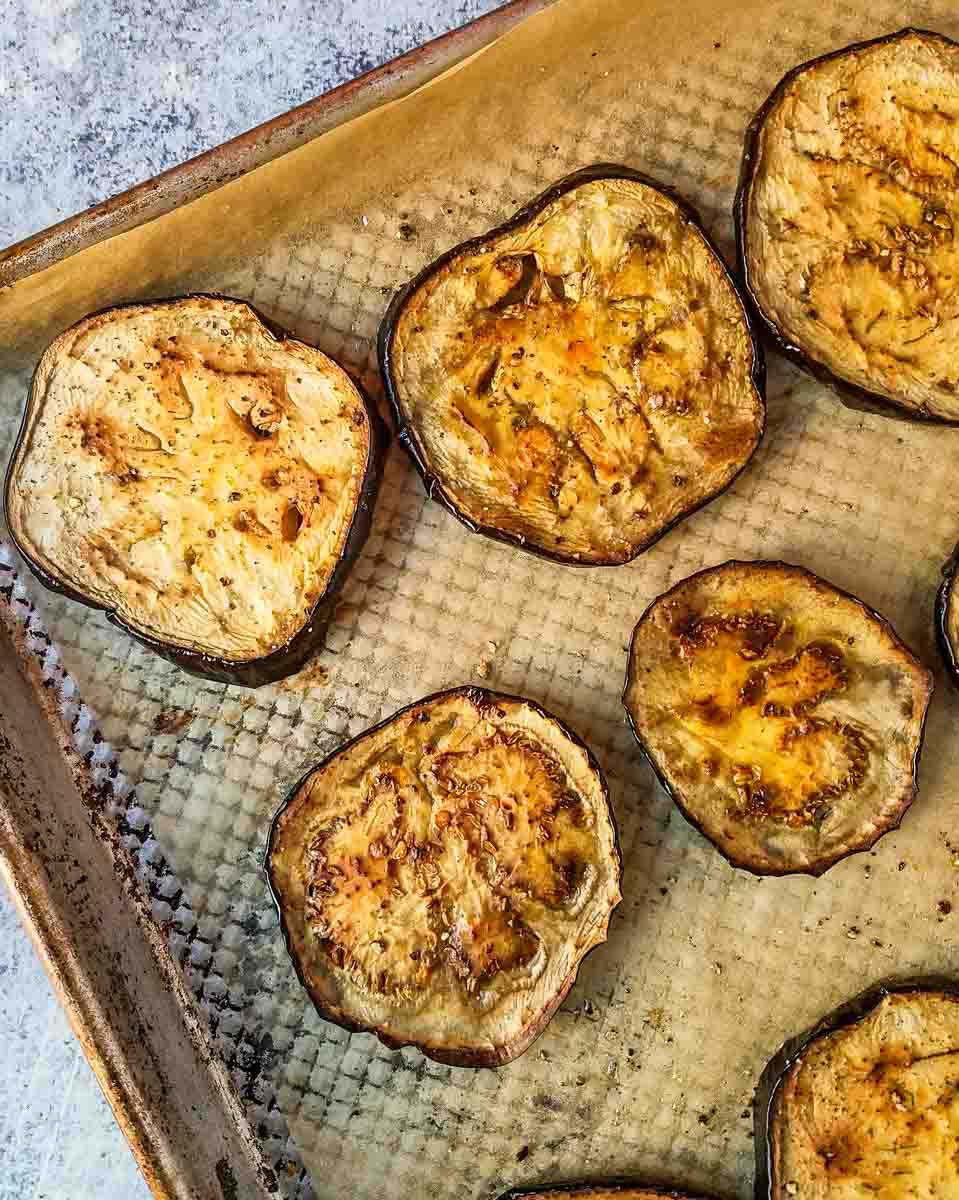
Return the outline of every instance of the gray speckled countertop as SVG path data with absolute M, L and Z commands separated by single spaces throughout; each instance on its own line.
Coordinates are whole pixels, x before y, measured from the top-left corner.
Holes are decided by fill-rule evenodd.
M 0 139 L 0 245 L 8 244 L 234 135 L 496 5 L 494 0 L 203 0 L 169 0 L 151 5 L 135 0 L 0 0 L 0 93 L 5 117 Z M 0 1200 L 140 1200 L 149 1194 L 6 895 L 0 887 Z

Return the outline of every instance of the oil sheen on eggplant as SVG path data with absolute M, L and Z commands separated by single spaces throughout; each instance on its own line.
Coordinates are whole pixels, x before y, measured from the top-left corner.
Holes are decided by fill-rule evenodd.
M 300 781 L 273 824 L 268 852 L 268 872 L 293 962 L 321 1015 L 352 1029 L 372 1030 L 390 1045 L 415 1044 L 433 1059 L 464 1066 L 493 1066 L 513 1060 L 538 1035 L 568 991 L 584 955 L 606 937 L 609 918 L 620 899 L 620 858 L 603 778 L 587 748 L 558 721 L 527 701 L 465 687 L 423 699 L 336 752 Z
M 38 366 L 6 490 L 7 520 L 20 549 L 44 581 L 111 613 L 122 626 L 191 669 L 229 679 L 260 662 L 271 679 L 297 665 L 282 652 L 301 634 L 357 549 L 358 509 L 370 503 L 377 477 L 375 415 L 345 372 L 321 352 L 293 339 L 276 337 L 249 306 L 238 301 L 196 296 L 167 302 L 121 307 L 83 320 L 52 343 Z
M 737 207 L 741 248 L 749 292 L 780 339 L 818 374 L 829 374 L 844 390 L 918 418 L 959 422 L 959 364 L 955 352 L 959 320 L 959 45 L 939 35 L 908 30 L 807 63 L 785 78 L 757 118 L 747 140 L 742 191 Z
M 898 822 L 915 797 L 919 750 L 934 679 L 883 619 L 864 604 L 801 568 L 775 562 L 732 562 L 692 575 L 652 603 L 637 625 L 632 642 L 624 702 L 638 740 L 678 806 L 733 864 L 762 874 L 819 873 L 845 855 L 868 847 Z
M 935 621 L 937 641 L 941 656 L 954 682 L 959 684 L 959 590 L 957 590 L 957 574 L 959 574 L 959 546 L 957 546 L 943 567 L 942 582 L 937 594 L 935 608 Z
M 395 301 L 381 335 L 382 367 L 404 437 L 433 493 L 470 526 L 557 560 L 585 564 L 621 564 L 636 556 L 675 522 L 723 490 L 751 457 L 764 430 L 763 363 L 737 290 L 690 208 L 645 178 L 624 168 L 592 168 L 558 184 L 502 228 L 453 250 L 428 269 Z
M 861 1018 L 811 1040 L 782 1077 L 771 1108 L 767 1147 L 770 1200 L 873 1200 L 916 1200 L 959 1196 L 959 996 L 942 991 L 911 990 L 887 994 Z

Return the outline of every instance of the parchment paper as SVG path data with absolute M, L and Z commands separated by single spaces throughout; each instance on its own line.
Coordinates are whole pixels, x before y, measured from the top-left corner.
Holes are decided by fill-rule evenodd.
M 279 1154 L 290 1128 L 321 1197 L 490 1197 L 510 1184 L 627 1173 L 747 1197 L 752 1177 L 751 1095 L 763 1065 L 780 1043 L 877 979 L 914 972 L 959 972 L 958 917 L 939 910 L 958 898 L 956 693 L 941 676 L 927 735 L 919 798 L 900 831 L 819 879 L 759 880 L 730 868 L 675 812 L 640 760 L 619 707 L 629 631 L 649 600 L 681 576 L 729 557 L 771 557 L 801 563 L 873 604 L 937 670 L 931 615 L 940 566 L 959 534 L 953 484 L 959 464 L 959 430 L 930 429 L 848 411 L 827 390 L 770 356 L 768 432 L 761 450 L 735 486 L 627 568 L 585 570 L 557 567 L 471 534 L 429 501 L 400 451 L 391 452 L 372 537 L 347 586 L 325 649 L 299 678 L 252 693 L 188 679 L 79 606 L 45 596 L 42 613 L 137 791 L 136 820 L 151 829 L 190 897 L 156 895 L 261 1129 Z M 731 251 L 731 208 L 744 125 L 786 69 L 813 54 L 911 23 L 959 36 L 959 12 L 947 0 L 846 2 L 559 1 L 445 77 L 157 221 L 90 249 L 0 294 L 0 411 L 7 450 L 36 354 L 57 331 L 90 310 L 120 301 L 205 287 L 249 298 L 290 329 L 337 357 L 376 392 L 372 339 L 390 292 L 442 249 L 497 222 L 556 178 L 593 160 L 623 161 L 677 186 L 697 205 L 725 251 Z M 625 859 L 624 898 L 607 944 L 590 955 L 569 998 L 543 1037 L 521 1060 L 496 1072 L 448 1069 L 323 1023 L 309 1011 L 287 961 L 258 866 L 270 816 L 290 782 L 337 743 L 424 693 L 471 679 L 534 698 L 567 719 L 592 745 L 609 776 Z

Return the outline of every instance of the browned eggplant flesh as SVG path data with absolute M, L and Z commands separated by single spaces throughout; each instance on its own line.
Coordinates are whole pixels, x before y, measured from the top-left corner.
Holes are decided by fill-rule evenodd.
M 7 520 L 17 544 L 43 582 L 112 614 L 117 623 L 191 670 L 242 683 L 268 682 L 297 667 L 316 639 L 321 614 L 365 535 L 378 476 L 376 416 L 346 373 L 318 350 L 294 339 L 277 337 L 247 304 L 222 298 L 194 296 L 166 302 L 122 307 L 85 319 L 58 338 L 43 355 L 35 375 L 20 438 L 11 463 L 5 497 Z
M 689 577 L 652 603 L 637 625 L 632 642 L 624 701 L 635 732 L 653 767 L 682 811 L 735 864 L 759 873 L 820 872 L 846 854 L 870 847 L 882 833 L 896 826 L 914 798 L 922 734 L 933 678 L 883 619 L 857 599 L 800 568 L 776 562 L 730 562 Z
M 724 489 L 748 461 L 762 436 L 764 422 L 763 365 L 745 307 L 720 257 L 688 205 L 652 181 L 624 167 L 587 169 L 558 184 L 501 228 L 453 250 L 425 271 L 394 301 L 381 332 L 381 363 L 401 433 L 432 493 L 471 527 L 565 563 L 622 564 L 637 555 L 680 519 Z
M 425 699 L 357 738 L 305 776 L 278 815 L 269 840 L 268 870 L 294 965 L 321 1014 L 347 1027 L 372 1030 L 390 1044 L 414 1044 L 438 1060 L 464 1066 L 498 1065 L 518 1056 L 541 1031 L 572 984 L 582 957 L 605 938 L 610 914 L 619 901 L 620 859 L 603 777 L 586 747 L 557 720 L 527 701 L 466 687 Z
M 880 1197 L 889 1200 L 959 1196 L 959 995 L 946 991 L 920 989 L 889 993 L 858 1019 L 813 1038 L 783 1075 L 769 1111 L 768 1143 L 759 1150 L 768 1157 L 760 1172 L 768 1171 L 768 1186 L 762 1189 L 764 1200 L 849 1200 L 854 1197 Z
M 842 394 L 920 419 L 959 422 L 959 365 L 955 352 L 959 321 L 959 45 L 938 35 L 909 30 L 852 47 L 798 67 L 783 80 L 754 122 L 748 135 L 737 214 L 742 262 L 750 294 L 782 346 L 818 374 L 836 382 Z

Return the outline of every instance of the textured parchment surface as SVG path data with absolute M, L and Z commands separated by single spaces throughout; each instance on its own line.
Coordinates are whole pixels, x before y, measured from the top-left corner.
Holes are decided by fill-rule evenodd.
M 940 566 L 959 534 L 952 484 L 959 458 L 959 433 L 849 412 L 825 389 L 771 358 L 768 435 L 755 460 L 732 489 L 627 568 L 578 570 L 551 565 L 472 535 L 427 499 L 402 454 L 392 451 L 372 536 L 346 588 L 326 648 L 300 677 L 250 693 L 188 679 L 80 607 L 45 596 L 42 614 L 137 792 L 130 826 L 148 826 L 191 901 L 160 876 L 153 892 L 266 1136 L 281 1141 L 288 1125 L 321 1197 L 488 1197 L 509 1183 L 630 1172 L 747 1196 L 752 1174 L 750 1094 L 772 1050 L 848 996 L 886 976 L 957 969 L 954 929 L 938 902 L 956 899 L 956 697 L 941 677 L 929 724 L 919 798 L 900 831 L 820 879 L 758 880 L 734 870 L 677 816 L 639 759 L 619 707 L 629 630 L 651 598 L 686 573 L 732 556 L 781 558 L 803 564 L 876 606 L 933 666 L 932 604 Z M 0 296 L 0 344 L 8 366 L 0 399 L 7 439 L 39 347 L 84 311 L 123 299 L 200 287 L 240 294 L 338 358 L 376 391 L 372 341 L 389 292 L 441 249 L 496 222 L 555 178 L 592 160 L 625 161 L 681 188 L 698 207 L 725 250 L 731 249 L 730 210 L 744 125 L 786 68 L 825 49 L 912 23 L 959 35 L 959 18 L 950 4 L 688 3 L 562 1 L 426 91 L 350 125 L 172 215 L 81 254 Z M 286 959 L 259 865 L 269 820 L 286 787 L 318 756 L 420 694 L 480 677 L 494 687 L 527 695 L 553 709 L 590 742 L 609 775 L 625 860 L 624 897 L 607 944 L 590 955 L 566 1004 L 528 1055 L 498 1072 L 448 1069 L 325 1024 L 309 1012 Z

